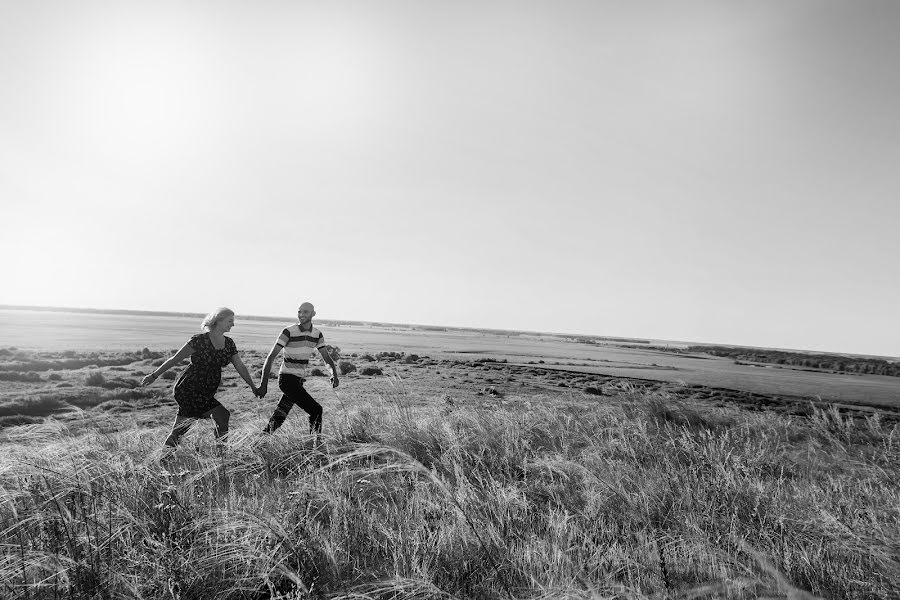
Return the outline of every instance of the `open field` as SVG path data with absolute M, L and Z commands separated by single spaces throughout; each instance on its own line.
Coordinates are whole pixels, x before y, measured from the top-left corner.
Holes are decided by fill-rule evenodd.
M 896 408 L 877 403 L 832 403 L 791 393 L 773 395 L 698 384 L 603 374 L 614 369 L 592 370 L 573 361 L 541 359 L 518 363 L 495 357 L 473 357 L 470 353 L 450 352 L 447 359 L 387 349 L 370 354 L 343 351 L 346 361 L 358 369 L 343 378 L 341 392 L 365 397 L 383 377 L 395 377 L 419 397 L 434 399 L 447 394 L 473 401 L 499 396 L 549 394 L 578 399 L 596 396 L 613 396 L 624 390 L 665 394 L 674 399 L 693 402 L 709 408 L 732 406 L 800 415 L 810 414 L 815 406 L 824 409 L 833 406 L 856 415 L 876 414 L 887 423 L 900 420 Z M 140 379 L 164 361 L 172 351 L 144 350 L 128 352 L 34 352 L 0 347 L 0 427 L 38 423 L 51 416 L 76 428 L 118 428 L 122 419 L 143 426 L 159 426 L 171 419 L 175 407 L 170 388 L 180 369 L 175 368 L 149 387 L 139 387 Z M 225 369 L 218 399 L 232 410 L 237 421 L 268 411 L 277 403 L 278 391 L 273 385 L 267 399 L 257 402 L 233 368 Z M 312 377 L 307 384 L 329 409 L 337 400 L 325 378 Z M 241 356 L 252 372 L 258 372 L 266 356 L 264 350 L 244 350 Z M 366 366 L 380 369 L 382 377 L 359 375 Z
M 896 598 L 900 574 L 900 428 L 874 417 L 856 418 L 817 408 L 804 417 L 675 398 L 663 390 L 641 391 L 619 382 L 600 382 L 601 395 L 560 388 L 552 372 L 515 392 L 476 388 L 511 377 L 495 363 L 429 365 L 431 359 L 384 358 L 378 362 L 392 374 L 370 377 L 348 374 L 337 396 L 326 389 L 324 378 L 312 379 L 313 393 L 324 401 L 327 451 L 314 451 L 304 433 L 305 415 L 293 413 L 275 437 L 259 436 L 269 410 L 260 410 L 230 376 L 221 399 L 234 413 L 226 454 L 215 454 L 209 422 L 195 426 L 174 456 L 161 456 L 160 445 L 174 410 L 165 396 L 109 400 L 65 417 L 5 429 L 0 471 L 0 595 L 5 598 L 353 599 L 552 598 Z M 415 373 L 431 368 L 444 385 L 423 386 Z
M 596 343 L 583 343 L 576 337 L 551 334 L 478 331 L 474 330 L 350 325 L 321 326 L 329 344 L 338 345 L 345 354 L 390 351 L 432 356 L 435 360 L 467 361 L 482 358 L 503 359 L 537 372 L 564 371 L 573 374 L 556 377 L 588 378 L 594 375 L 686 386 L 699 386 L 721 390 L 720 394 L 748 394 L 789 398 L 820 398 L 827 402 L 885 408 L 893 411 L 900 407 L 900 378 L 871 375 L 855 375 L 785 368 L 775 365 L 736 364 L 735 360 L 699 354 L 676 354 L 653 348 L 646 340 L 641 343 L 600 338 Z M 198 319 L 181 317 L 62 313 L 0 309 L 0 346 L 13 347 L 33 352 L 131 352 L 144 348 L 159 352 L 171 352 L 198 330 Z M 280 329 L 278 322 L 241 319 L 239 315 L 231 335 L 241 351 L 267 352 Z M 251 369 L 258 368 L 248 357 L 245 361 Z M 656 345 L 665 346 L 665 341 L 651 341 Z
M 306 386 L 324 407 L 325 451 L 311 449 L 303 412 L 296 408 L 274 438 L 259 435 L 280 395 L 273 384 L 266 399 L 256 401 L 232 367 L 225 370 L 218 398 L 232 413 L 227 452 L 215 453 L 210 422 L 200 423 L 188 433 L 174 456 L 164 457 L 159 450 L 175 412 L 170 378 L 142 388 L 137 383 L 197 329 L 195 319 L 166 318 L 145 324 L 113 320 L 51 324 L 58 337 L 0 320 L 0 333 L 23 338 L 0 350 L 0 598 L 358 599 L 485 598 L 900 598 L 900 438 L 894 378 L 845 376 L 851 383 L 868 382 L 883 395 L 835 404 L 802 393 L 841 376 L 735 365 L 729 360 L 661 352 L 624 341 L 585 344 L 561 336 L 341 325 L 321 328 L 351 365 L 335 393 L 324 376 L 311 376 Z M 278 324 L 242 322 L 231 332 L 251 372 L 258 372 Z M 60 337 L 74 346 L 67 349 L 52 345 Z

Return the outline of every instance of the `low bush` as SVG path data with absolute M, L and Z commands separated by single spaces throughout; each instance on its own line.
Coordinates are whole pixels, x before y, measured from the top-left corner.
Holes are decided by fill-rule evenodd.
M 492 386 L 484 388 L 475 393 L 480 396 L 485 395 L 497 398 L 501 398 L 505 395 L 501 391 Z
M 310 376 L 321 377 L 327 376 L 326 375 L 326 374 L 322 369 L 318 367 L 315 367 L 310 370 Z
M 376 366 L 368 365 L 360 369 L 360 374 L 369 376 L 376 375 L 383 375 L 382 369 Z
M 145 360 L 148 359 L 156 359 L 162 357 L 162 353 L 158 352 L 152 351 L 145 347 L 141 350 L 139 354 L 141 358 Z
M 71 410 L 72 406 L 61 398 L 51 395 L 45 395 L 33 397 L 20 397 L 0 404 L 0 416 L 19 416 L 23 415 L 37 417 L 42 417 Z
M 327 345 L 322 348 L 326 354 L 330 356 L 332 360 L 336 363 L 341 360 L 341 350 L 338 346 Z
M 357 367 L 352 363 L 348 361 L 341 361 L 338 363 L 338 367 L 341 374 L 344 375 L 348 374 L 357 370 Z
M 24 353 L 16 353 L 14 357 L 16 361 L 0 363 L 0 371 L 36 371 L 40 372 L 54 370 L 63 370 L 87 368 L 92 369 L 97 369 L 101 367 L 120 366 L 131 364 L 136 361 L 136 356 L 115 354 L 102 357 L 85 355 L 78 357 L 67 352 L 62 353 L 41 353 L 29 355 Z
M 17 372 L 19 371 L 4 372 L 0 371 L 0 381 L 32 382 L 40 382 L 41 378 L 40 375 L 34 372 Z
M 6 427 L 35 424 L 43 421 L 42 417 L 29 416 L 25 415 L 12 415 L 10 416 L 0 416 L 0 428 Z
M 85 385 L 90 386 L 95 386 L 99 387 L 104 385 L 106 383 L 106 379 L 100 371 L 91 371 L 85 379 Z

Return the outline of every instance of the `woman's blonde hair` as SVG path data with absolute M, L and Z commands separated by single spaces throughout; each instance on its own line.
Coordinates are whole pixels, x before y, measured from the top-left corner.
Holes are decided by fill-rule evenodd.
M 216 326 L 218 322 L 235 314 L 232 310 L 226 307 L 220 307 L 210 313 L 203 319 L 201 327 L 205 330 L 209 331 Z

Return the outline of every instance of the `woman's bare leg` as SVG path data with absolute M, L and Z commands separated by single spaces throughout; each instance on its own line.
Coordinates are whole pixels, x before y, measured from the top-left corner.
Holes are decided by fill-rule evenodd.
M 228 432 L 230 416 L 230 411 L 221 405 L 210 411 L 209 416 L 211 416 L 214 422 L 216 440 L 221 450 L 223 446 Z
M 165 446 L 174 448 L 180 439 L 190 428 L 196 420 L 195 418 L 177 415 L 170 434 L 164 442 Z

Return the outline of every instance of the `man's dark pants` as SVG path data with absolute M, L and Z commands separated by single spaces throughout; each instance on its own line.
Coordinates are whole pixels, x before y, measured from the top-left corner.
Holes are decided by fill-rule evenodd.
M 283 393 L 280 401 L 265 429 L 266 433 L 272 433 L 282 425 L 292 407 L 296 404 L 309 415 L 310 433 L 320 433 L 322 424 L 322 407 L 303 387 L 304 378 L 289 374 L 280 374 L 278 379 L 279 387 Z

